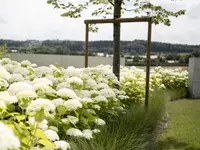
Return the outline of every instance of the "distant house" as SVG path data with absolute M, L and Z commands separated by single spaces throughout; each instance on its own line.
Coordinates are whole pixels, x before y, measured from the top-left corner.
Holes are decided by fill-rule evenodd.
M 17 53 L 19 51 L 17 50 L 11 50 L 12 53 Z
M 172 63 L 170 64 L 174 63 L 178 63 L 180 61 L 171 60 L 167 60 L 167 63 Z
M 111 55 L 107 54 L 106 54 L 106 57 L 113 57 L 112 53 Z
M 104 53 L 97 53 L 97 56 L 104 57 Z
M 159 57 L 156 55 L 151 55 L 150 58 L 153 59 L 157 59 Z M 139 57 L 146 58 L 146 55 L 143 55 Z

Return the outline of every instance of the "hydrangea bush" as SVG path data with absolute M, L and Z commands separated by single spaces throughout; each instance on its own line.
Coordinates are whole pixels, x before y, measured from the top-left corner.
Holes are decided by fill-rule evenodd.
M 116 77 L 112 72 L 112 66 L 100 66 L 89 68 L 75 68 L 71 66 L 66 69 L 62 67 L 57 67 L 53 65 L 36 67 L 38 66 L 26 60 L 21 62 L 21 63 L 5 58 L 0 61 L 0 113 L 1 119 L 0 130 L 3 138 L 6 133 L 5 139 L 0 141 L 0 145 L 3 145 L 2 149 L 26 149 L 39 150 L 37 149 L 49 150 L 53 149 L 66 150 L 70 149 L 70 143 L 65 139 L 74 138 L 84 138 L 91 140 L 94 134 L 98 134 L 100 131 L 100 127 L 106 125 L 105 118 L 102 118 L 102 114 L 110 113 L 115 114 L 119 111 L 123 111 L 127 106 L 135 104 L 143 103 L 144 99 L 145 79 L 145 73 L 143 70 L 132 67 L 131 68 L 121 67 L 121 77 L 119 82 Z M 157 88 L 166 88 L 170 89 L 183 87 L 187 87 L 187 81 L 188 75 L 187 71 L 183 71 L 178 69 L 174 70 L 164 69 L 159 67 L 151 71 L 151 91 Z M 8 143 L 11 145 L 6 145 L 5 141 L 10 139 L 13 139 L 13 143 Z M 116 89 L 116 85 L 121 86 L 120 90 Z

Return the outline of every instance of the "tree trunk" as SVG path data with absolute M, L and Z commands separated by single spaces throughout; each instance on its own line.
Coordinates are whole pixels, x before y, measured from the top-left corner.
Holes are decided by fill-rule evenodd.
M 113 28 L 113 39 L 114 43 L 113 44 L 113 72 L 117 77 L 119 81 L 120 75 L 120 23 L 114 23 Z M 122 0 L 114 0 L 114 19 L 122 17 L 121 16 L 121 6 Z

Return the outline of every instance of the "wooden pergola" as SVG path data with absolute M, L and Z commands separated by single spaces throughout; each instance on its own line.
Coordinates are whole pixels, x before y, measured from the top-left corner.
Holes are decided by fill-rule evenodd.
M 147 22 L 148 24 L 148 33 L 147 42 L 148 40 L 146 55 L 146 79 L 145 96 L 145 106 L 146 110 L 148 108 L 149 94 L 149 90 L 150 72 L 150 58 L 151 46 L 151 42 L 152 24 L 152 18 L 150 17 L 143 17 L 141 18 L 126 18 L 108 19 L 101 19 L 85 20 L 84 22 L 86 26 L 85 39 L 85 67 L 88 67 L 88 49 L 89 31 L 89 24 L 98 24 L 113 23 L 111 24 L 118 23 L 126 23 L 143 22 Z

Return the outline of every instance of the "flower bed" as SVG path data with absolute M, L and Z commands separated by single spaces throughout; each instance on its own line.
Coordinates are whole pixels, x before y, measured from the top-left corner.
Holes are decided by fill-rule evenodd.
M 1 146 L 2 149 L 17 149 L 19 148 L 24 149 L 31 148 L 35 150 L 40 149 L 60 149 L 65 150 L 70 149 L 70 144 L 64 140 L 68 137 L 85 138 L 89 140 L 93 138 L 93 134 L 98 134 L 100 127 L 106 125 L 105 118 L 99 118 L 107 113 L 113 114 L 117 114 L 118 111 L 123 111 L 128 106 L 143 103 L 144 99 L 145 79 L 145 73 L 143 70 L 133 67 L 129 68 L 123 67 L 121 69 L 120 83 L 112 72 L 112 66 L 101 66 L 90 68 L 79 68 L 69 67 L 66 69 L 52 65 L 38 67 L 26 60 L 20 63 L 6 58 L 0 60 L 0 112 L 2 128 L 4 134 L 1 134 L 2 138 L 7 134 L 6 139 L 10 134 L 13 139 L 9 145 Z M 151 71 L 151 82 L 150 86 L 152 91 L 156 88 L 176 89 L 181 88 L 187 88 L 188 71 L 164 69 L 159 67 Z M 121 89 L 120 90 L 116 89 L 114 85 L 120 85 Z M 8 126 L 11 130 L 3 130 Z M 0 145 L 4 144 L 0 140 Z

